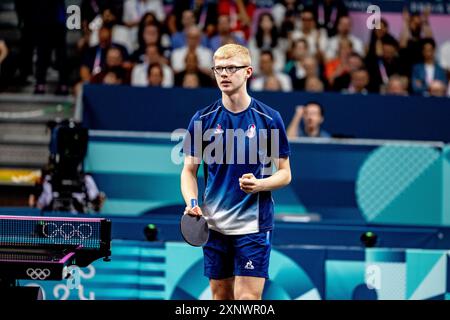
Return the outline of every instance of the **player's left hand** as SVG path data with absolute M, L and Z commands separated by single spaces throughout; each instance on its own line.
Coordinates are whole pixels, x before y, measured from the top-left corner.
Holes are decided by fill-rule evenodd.
M 246 193 L 256 193 L 263 190 L 262 185 L 261 179 L 257 179 L 252 173 L 248 173 L 243 175 L 241 176 L 243 177 L 239 178 L 240 189 Z

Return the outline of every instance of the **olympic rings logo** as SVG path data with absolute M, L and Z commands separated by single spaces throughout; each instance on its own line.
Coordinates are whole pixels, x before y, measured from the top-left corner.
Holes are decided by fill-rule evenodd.
M 82 239 L 87 239 L 91 237 L 93 233 L 92 226 L 86 224 L 82 224 L 75 226 L 69 223 L 64 223 L 59 226 L 55 222 L 50 222 L 45 224 L 42 231 L 45 236 L 49 238 L 54 238 L 58 236 L 62 237 L 66 240 L 71 239 L 75 237 Z
M 49 275 L 50 277 L 50 270 L 46 268 L 45 269 L 35 268 L 37 269 L 29 268 L 26 270 L 26 274 L 32 279 L 35 280 L 39 279 L 40 280 L 45 280 Z

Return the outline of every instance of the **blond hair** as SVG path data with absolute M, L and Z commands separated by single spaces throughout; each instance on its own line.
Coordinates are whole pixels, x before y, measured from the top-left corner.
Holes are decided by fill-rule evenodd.
M 242 61 L 245 64 L 249 66 L 251 65 L 251 59 L 249 51 L 246 47 L 236 44 L 227 44 L 220 47 L 215 51 L 214 56 L 214 60 L 219 59 L 227 59 L 238 56 Z

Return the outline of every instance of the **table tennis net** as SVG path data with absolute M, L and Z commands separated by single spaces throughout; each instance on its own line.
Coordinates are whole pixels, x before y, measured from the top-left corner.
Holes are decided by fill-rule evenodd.
M 101 244 L 101 219 L 91 219 L 63 218 L 59 220 L 54 218 L 44 217 L 18 217 L 0 216 L 0 246 L 9 247 L 34 247 L 57 246 L 68 246 L 72 245 L 77 246 L 81 245 L 84 249 L 99 249 Z

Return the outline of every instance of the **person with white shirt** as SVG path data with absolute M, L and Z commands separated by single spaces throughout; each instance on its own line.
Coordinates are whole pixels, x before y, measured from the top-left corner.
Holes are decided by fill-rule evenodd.
M 162 0 L 126 0 L 124 4 L 123 15 L 123 22 L 129 27 L 136 27 L 139 23 L 144 14 L 148 12 L 153 12 L 159 21 L 160 22 L 164 21 L 165 17 L 165 13 Z
M 439 62 L 442 68 L 444 68 L 447 72 L 447 74 L 450 74 L 450 40 L 447 40 L 440 45 L 439 54 Z
M 253 63 L 254 74 L 258 74 L 260 71 L 259 61 L 261 52 L 265 50 L 270 50 L 274 57 L 274 67 L 276 71 L 282 71 L 285 65 L 285 59 L 287 48 L 286 41 L 279 36 L 279 31 L 275 24 L 274 17 L 269 12 L 265 12 L 259 15 L 255 36 L 250 38 L 248 46 Z
M 273 6 L 272 10 L 272 14 L 276 23 L 277 27 L 281 29 L 284 20 L 286 16 L 286 13 L 297 13 L 300 11 L 301 5 L 299 0 L 281 0 Z
M 125 47 L 129 53 L 134 51 L 136 45 L 135 40 L 130 32 L 129 28 L 118 23 L 118 17 L 117 13 L 115 9 L 111 7 L 112 8 L 105 8 L 102 12 L 101 17 L 100 15 L 96 17 L 94 22 L 90 23 L 89 27 L 91 32 L 89 39 L 89 46 L 92 47 L 98 45 L 99 41 L 99 31 L 102 26 L 105 26 L 111 29 L 111 33 L 112 41 Z
M 352 26 L 350 16 L 344 16 L 339 19 L 337 29 L 337 34 L 328 40 L 328 45 L 326 51 L 326 59 L 330 60 L 337 57 L 339 42 L 342 39 L 348 39 L 352 44 L 352 50 L 362 56 L 366 55 L 365 54 L 364 49 L 364 45 L 362 40 L 351 34 L 351 30 Z
M 200 45 L 201 38 L 202 34 L 199 28 L 195 26 L 193 26 L 186 31 L 187 35 L 187 42 L 186 46 L 176 49 L 172 53 L 171 60 L 171 64 L 174 72 L 180 72 L 185 69 L 185 57 L 188 52 L 195 52 L 197 55 L 199 63 L 199 67 L 202 71 L 206 73 L 210 72 L 210 68 L 212 67 L 212 51 Z
M 294 30 L 292 33 L 292 41 L 303 38 L 307 40 L 308 44 L 309 52 L 312 55 L 316 55 L 319 57 L 323 56 L 327 48 L 328 44 L 328 37 L 327 33 L 325 29 L 318 29 L 317 30 L 313 12 L 309 9 L 305 9 L 301 14 L 301 30 Z
M 265 89 L 265 85 L 268 77 L 275 76 L 278 81 L 282 91 L 287 92 L 292 91 L 292 85 L 291 78 L 286 74 L 274 70 L 274 58 L 273 54 L 269 51 L 263 51 L 260 56 L 260 74 L 254 78 L 250 84 L 250 89 L 254 91 L 261 91 Z
M 168 88 L 174 86 L 174 75 L 172 69 L 165 63 L 165 59 L 160 53 L 157 45 L 153 44 L 147 46 L 144 57 L 143 58 L 143 62 L 134 66 L 131 75 L 131 86 L 148 86 L 148 81 L 147 72 L 150 64 L 157 63 L 161 65 L 162 70 L 163 74 L 162 87 Z

